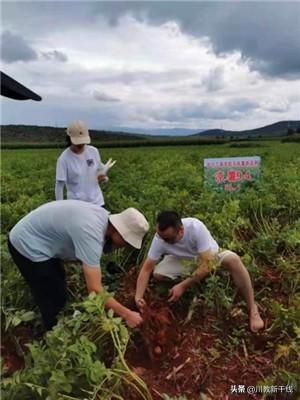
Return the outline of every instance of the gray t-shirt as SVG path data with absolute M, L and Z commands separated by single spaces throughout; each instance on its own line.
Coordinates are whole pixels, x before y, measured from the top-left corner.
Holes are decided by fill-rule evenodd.
M 22 255 L 34 262 L 38 262 L 45 261 L 51 258 L 59 258 L 65 260 L 78 260 L 90 266 L 99 266 L 105 239 L 105 234 L 107 229 L 109 212 L 103 208 L 90 203 L 78 200 L 61 200 L 44 204 L 31 212 L 20 220 L 10 232 L 9 236 L 12 244 Z

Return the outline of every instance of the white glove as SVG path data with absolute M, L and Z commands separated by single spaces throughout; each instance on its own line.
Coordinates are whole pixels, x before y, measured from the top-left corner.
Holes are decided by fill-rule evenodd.
M 111 157 L 106 163 L 106 165 L 105 163 L 100 171 L 98 171 L 98 175 L 96 176 L 105 175 L 105 178 L 103 182 L 108 182 L 109 178 L 106 176 L 108 171 L 116 162 L 116 160 L 112 161 Z
M 82 313 L 78 310 L 75 310 L 73 314 L 73 318 L 75 318 Z
M 107 175 L 108 170 L 116 163 L 116 160 L 114 160 L 114 161 L 110 158 L 102 168 L 99 172 L 99 175 Z

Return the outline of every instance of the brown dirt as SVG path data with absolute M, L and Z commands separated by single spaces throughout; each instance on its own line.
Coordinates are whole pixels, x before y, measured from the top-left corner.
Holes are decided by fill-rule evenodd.
M 152 301 L 145 308 L 142 313 L 143 320 L 143 324 L 141 328 L 141 334 L 144 340 L 148 354 L 151 360 L 160 359 L 163 354 L 171 350 L 171 349 L 175 344 L 178 339 L 178 336 L 175 318 L 171 311 L 168 307 L 163 306 L 157 302 Z
M 132 333 L 130 342 L 125 356 L 128 364 L 146 383 L 150 389 L 154 400 L 162 399 L 162 393 L 171 396 L 185 396 L 189 400 L 199 400 L 201 392 L 207 395 L 206 400 L 262 400 L 263 396 L 259 394 L 231 394 L 232 385 L 256 386 L 277 368 L 273 363 L 274 356 L 274 346 L 268 347 L 270 341 L 274 343 L 277 337 L 265 331 L 258 334 L 252 334 L 248 328 L 248 316 L 238 303 L 233 309 L 217 317 L 212 311 L 208 311 L 203 301 L 198 300 L 191 319 L 187 319 L 190 305 L 180 301 L 172 305 L 168 304 L 166 297 L 147 291 L 146 298 L 148 306 L 143 314 L 145 322 L 141 328 Z M 138 271 L 135 267 L 128 272 L 115 297 L 130 309 L 136 309 L 134 299 L 135 288 Z M 15 342 L 7 335 L 2 341 L 2 356 L 9 374 L 23 367 L 23 357 L 17 354 Z M 26 327 L 18 327 L 14 333 L 18 338 L 21 348 L 26 351 L 25 344 L 33 341 L 30 329 Z M 265 277 L 276 290 L 279 282 L 279 276 L 271 269 L 266 269 Z M 270 400 L 292 400 L 296 399 L 295 395 L 278 394 L 267 398 Z M 267 305 L 261 307 L 266 327 L 270 327 L 271 319 Z M 244 333 L 239 340 L 235 332 L 244 327 Z M 127 395 L 126 400 L 140 400 L 133 395 Z
M 183 320 L 172 321 L 172 325 L 164 328 L 170 331 L 165 335 L 167 336 L 177 330 L 176 340 L 171 347 L 163 349 L 160 357 L 151 358 L 148 347 L 152 348 L 156 344 L 151 341 L 152 335 L 142 329 L 140 333 L 134 336 L 126 354 L 126 361 L 147 384 L 151 390 L 155 400 L 161 399 L 163 393 L 173 396 L 184 395 L 189 399 L 199 399 L 200 393 L 204 393 L 212 400 L 235 399 L 235 395 L 230 396 L 231 385 L 256 385 L 259 380 L 270 373 L 274 367 L 272 351 L 261 351 L 263 344 L 258 344 L 259 350 L 244 349 L 242 344 L 238 344 L 230 353 L 226 348 L 226 339 L 219 340 L 213 324 L 217 322 L 213 316 L 208 316 L 204 326 L 194 326 L 194 322 L 184 325 Z M 260 396 L 244 397 L 240 393 L 238 399 L 260 399 Z
M 24 354 L 28 351 L 27 344 L 32 343 L 34 339 L 32 329 L 28 326 L 20 326 L 15 329 L 13 334 L 9 333 L 5 334 L 1 339 L 1 356 L 4 362 L 3 369 L 5 374 L 10 375 L 16 371 L 24 367 Z
M 185 324 L 189 307 L 181 302 L 169 306 L 166 299 L 147 292 L 146 297 L 148 306 L 145 315 L 145 324 L 131 338 L 131 342 L 126 353 L 126 359 L 129 365 L 147 384 L 155 400 L 163 399 L 162 394 L 167 394 L 171 396 L 185 396 L 189 400 L 199 400 L 200 394 L 204 393 L 208 400 L 242 400 L 246 399 L 257 400 L 263 399 L 262 394 L 231 394 L 232 385 L 256 386 L 277 368 L 273 363 L 274 355 L 274 349 L 268 349 L 267 344 L 273 338 L 265 331 L 258 334 L 252 334 L 248 327 L 248 318 L 246 312 L 237 306 L 230 312 L 218 317 L 213 313 L 206 310 L 203 302 L 199 301 L 191 320 Z M 133 267 L 117 294 L 117 298 L 129 307 L 135 308 L 134 301 L 135 288 L 138 271 Z M 268 400 L 291 400 L 296 397 L 292 395 L 279 394 L 268 397 Z M 231 336 L 235 337 L 233 330 L 242 328 L 246 331 L 244 336 L 235 342 L 231 342 Z M 263 316 L 268 327 L 271 319 L 266 309 L 262 308 Z M 161 350 L 159 355 L 153 350 L 158 346 Z M 274 284 L 278 282 L 274 275 Z

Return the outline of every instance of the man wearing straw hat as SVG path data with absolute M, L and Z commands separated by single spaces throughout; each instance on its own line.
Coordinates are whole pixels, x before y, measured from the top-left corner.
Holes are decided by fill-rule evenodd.
M 65 273 L 62 260 L 77 260 L 81 262 L 88 292 L 94 292 L 98 293 L 102 291 L 100 259 L 103 252 L 130 245 L 138 249 L 141 248 L 143 238 L 149 228 L 149 224 L 143 215 L 137 209 L 129 208 L 118 214 L 110 215 L 108 211 L 94 204 L 78 200 L 61 200 L 44 204 L 31 212 L 20 220 L 9 233 L 8 245 L 11 256 L 29 286 L 34 299 L 40 310 L 44 324 L 46 329 L 50 329 L 57 323 L 57 315 L 66 302 L 66 290 Z M 127 308 L 111 297 L 107 301 L 106 306 L 124 319 L 129 327 L 138 326 L 142 321 L 140 314 Z

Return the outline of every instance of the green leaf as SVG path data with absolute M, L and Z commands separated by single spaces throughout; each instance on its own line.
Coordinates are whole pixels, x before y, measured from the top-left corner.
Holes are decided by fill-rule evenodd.
M 12 322 L 11 320 L 13 326 L 15 327 L 22 323 L 22 320 L 17 316 L 16 316 L 12 318 Z
M 23 322 L 27 322 L 33 320 L 35 317 L 35 312 L 31 311 L 28 311 L 21 315 L 21 319 Z

